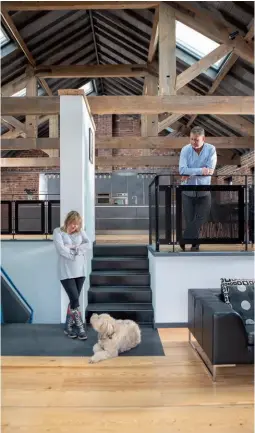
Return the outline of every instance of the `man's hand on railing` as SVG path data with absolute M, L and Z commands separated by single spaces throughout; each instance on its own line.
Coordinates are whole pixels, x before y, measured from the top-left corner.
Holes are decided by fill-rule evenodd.
M 189 176 L 182 176 L 181 179 L 181 183 L 186 183 L 186 182 L 189 178 Z
M 202 175 L 206 176 L 211 175 L 213 174 L 214 170 L 215 169 L 211 169 L 209 168 L 203 167 L 202 170 Z

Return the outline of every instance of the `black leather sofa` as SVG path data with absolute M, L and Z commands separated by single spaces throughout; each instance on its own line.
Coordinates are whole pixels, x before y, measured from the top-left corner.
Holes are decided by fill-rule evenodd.
M 240 315 L 227 304 L 223 301 L 220 289 L 189 289 L 188 294 L 188 325 L 190 338 L 190 342 L 197 351 L 205 363 L 212 375 L 214 381 L 216 379 L 216 368 L 220 366 L 229 366 L 239 364 L 250 364 L 254 363 L 254 325 L 245 325 Z M 192 335 L 195 339 L 196 343 L 192 343 Z

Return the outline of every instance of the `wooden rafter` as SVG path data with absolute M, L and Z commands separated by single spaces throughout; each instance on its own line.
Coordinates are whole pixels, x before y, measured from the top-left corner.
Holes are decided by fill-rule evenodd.
M 91 1 L 25 1 L 3 1 L 1 4 L 2 9 L 9 11 L 11 10 L 16 11 L 40 11 L 47 10 L 45 11 L 56 10 L 105 10 L 110 9 L 114 10 L 121 9 L 146 9 L 153 8 L 158 6 L 159 2 L 147 1 Z
M 254 51 L 253 44 L 246 41 L 243 37 L 239 35 L 232 41 L 228 36 L 237 29 L 230 24 L 217 20 L 211 11 L 209 12 L 199 9 L 195 6 L 195 2 L 186 2 L 171 2 L 170 4 L 175 10 L 176 19 L 186 25 L 212 39 L 220 44 L 224 44 L 232 46 L 237 55 L 253 65 L 254 63 Z
M 3 5 L 2 4 L 1 15 L 5 24 L 7 27 L 20 48 L 28 60 L 29 64 L 33 67 L 35 67 L 36 63 L 36 62 L 29 50 L 25 42 L 18 31 L 12 19 L 8 13 L 8 11 L 4 9 Z M 52 95 L 52 93 L 49 87 L 44 79 L 42 78 L 43 79 L 39 79 L 41 85 L 44 89 L 48 95 Z
M 234 52 L 232 52 L 222 66 L 215 79 L 210 89 L 209 90 L 208 95 L 212 95 L 217 89 L 222 81 L 231 69 L 238 59 L 240 57 Z M 250 25 L 249 24 L 250 29 L 246 35 L 244 39 L 247 41 L 251 41 L 254 35 L 254 19 L 252 19 Z M 193 116 L 192 116 L 187 125 L 187 127 L 190 127 L 196 118 L 197 116 L 195 115 Z
M 5 116 L 1 118 L 5 123 L 10 125 L 12 128 L 16 129 L 20 132 L 21 131 L 25 133 L 27 133 L 26 127 L 24 123 L 20 122 L 19 120 L 14 117 L 10 116 Z
M 159 13 L 159 9 L 158 6 L 155 10 L 154 18 L 153 23 L 152 31 L 149 48 L 148 55 L 148 62 L 151 63 L 154 59 L 157 48 L 159 34 L 158 31 Z
M 183 72 L 178 75 L 176 82 L 176 89 L 178 90 L 194 79 L 216 62 L 221 59 L 232 51 L 232 48 L 224 44 L 218 47 L 210 53 L 195 63 Z

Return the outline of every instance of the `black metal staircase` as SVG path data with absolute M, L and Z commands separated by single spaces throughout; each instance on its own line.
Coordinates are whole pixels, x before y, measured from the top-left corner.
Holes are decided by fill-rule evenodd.
M 99 245 L 94 247 L 94 257 L 92 261 L 92 271 L 90 277 L 90 288 L 88 292 L 88 305 L 86 311 L 86 320 L 88 321 L 93 313 L 107 313 L 118 319 L 130 319 L 144 325 L 153 325 L 153 320 L 154 316 L 152 304 L 152 294 L 150 286 L 150 278 L 147 246 L 131 245 Z

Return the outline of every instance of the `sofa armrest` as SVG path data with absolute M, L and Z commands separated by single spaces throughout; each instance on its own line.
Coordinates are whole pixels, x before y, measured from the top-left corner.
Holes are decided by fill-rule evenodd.
M 213 364 L 238 364 L 247 362 L 247 347 L 248 345 L 247 336 L 242 319 L 238 313 L 234 311 L 231 307 L 221 301 L 211 301 L 204 299 L 202 300 L 203 318 L 203 349 Z
M 220 290 L 210 289 L 190 289 L 188 302 L 189 306 L 189 329 L 196 339 L 208 357 L 212 364 L 236 364 L 252 362 L 252 358 L 251 354 L 248 350 L 247 336 L 243 322 L 239 314 L 229 306 L 219 299 Z

